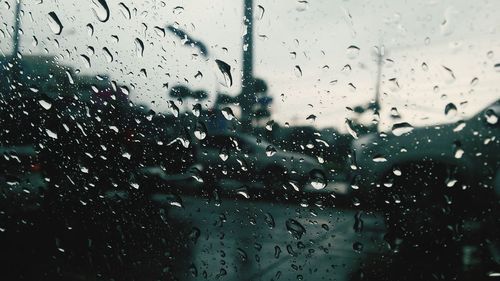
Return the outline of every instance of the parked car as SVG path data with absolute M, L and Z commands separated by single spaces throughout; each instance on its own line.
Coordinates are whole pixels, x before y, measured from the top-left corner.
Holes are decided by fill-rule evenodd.
M 290 191 L 302 191 L 304 186 L 309 183 L 312 183 L 322 190 L 326 184 L 326 178 L 325 173 L 321 165 L 313 158 L 302 154 L 284 151 L 266 141 L 251 135 L 243 134 L 211 134 L 207 135 L 205 139 L 200 142 L 198 160 L 203 168 L 206 177 L 214 181 L 225 179 L 237 180 L 245 182 L 259 182 L 263 183 L 265 188 L 275 192 L 286 189 Z
M 443 124 L 412 129 L 409 125 L 404 125 L 404 131 L 388 134 L 383 133 L 366 135 L 353 142 L 353 154 L 351 184 L 353 195 L 364 208 L 381 211 L 385 215 L 388 232 L 385 237 L 392 250 L 399 253 L 395 260 L 393 268 L 414 266 L 414 272 L 431 271 L 433 267 L 442 268 L 444 272 L 449 272 L 463 276 L 470 274 L 476 278 L 486 277 L 500 268 L 500 232 L 498 215 L 499 211 L 498 181 L 498 176 L 500 169 L 500 123 L 498 119 L 500 112 L 500 101 L 497 101 L 467 120 L 460 121 L 454 124 Z M 423 257 L 433 256 L 432 267 Z
M 500 123 L 498 119 L 500 112 L 500 101 L 497 101 L 469 119 L 452 124 L 442 124 L 412 129 L 403 135 L 397 136 L 393 134 L 371 134 L 363 136 L 353 142 L 352 149 L 355 155 L 355 169 L 352 173 L 351 178 L 355 189 L 354 194 L 367 204 L 389 204 L 402 200 L 401 196 L 408 194 L 409 190 L 397 190 L 395 182 L 405 180 L 415 183 L 415 179 L 426 179 L 426 184 L 439 185 L 444 195 L 452 191 L 462 194 L 470 202 L 472 198 L 487 194 L 493 190 L 492 181 L 500 166 Z

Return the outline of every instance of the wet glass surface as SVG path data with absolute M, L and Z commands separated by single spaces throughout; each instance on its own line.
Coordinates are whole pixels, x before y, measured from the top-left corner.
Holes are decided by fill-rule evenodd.
M 495 280 L 500 279 L 500 121 L 500 27 L 496 12 L 500 7 L 496 1 L 350 1 L 220 0 L 212 1 L 8 0 L 0 2 L 0 279 L 5 280 Z

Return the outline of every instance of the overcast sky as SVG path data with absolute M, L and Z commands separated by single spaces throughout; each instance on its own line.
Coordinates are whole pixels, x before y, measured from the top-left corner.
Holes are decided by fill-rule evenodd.
M 386 60 L 382 67 L 382 129 L 386 130 L 394 121 L 388 118 L 390 108 L 396 107 L 404 120 L 416 126 L 442 122 L 453 122 L 471 115 L 500 97 L 500 71 L 493 66 L 500 62 L 500 1 L 437 1 L 406 1 L 402 0 L 368 1 L 313 0 L 307 2 L 290 0 L 256 0 L 254 4 L 255 24 L 255 75 L 265 80 L 274 99 L 272 107 L 273 119 L 279 123 L 310 124 L 320 127 L 336 127 L 343 130 L 344 119 L 351 116 L 346 108 L 366 103 L 374 97 L 377 69 L 373 46 L 384 45 Z M 212 101 L 219 90 L 235 95 L 240 91 L 242 37 L 243 31 L 242 0 L 139 1 L 121 0 L 132 11 L 130 20 L 118 1 L 107 1 L 110 9 L 110 19 L 104 23 L 98 20 L 106 15 L 89 0 L 80 1 L 72 0 L 24 0 L 23 5 L 21 53 L 47 54 L 57 56 L 60 62 L 90 74 L 105 73 L 125 85 L 133 85 L 132 100 L 160 110 L 166 110 L 167 91 L 162 85 L 182 83 L 192 88 L 208 90 Z M 209 57 L 195 56 L 196 49 L 184 46 L 176 37 L 168 33 L 164 37 L 155 30 L 155 26 L 163 27 L 176 24 L 209 47 Z M 6 0 L 0 10 L 0 51 L 10 53 L 15 0 Z M 215 58 L 231 64 L 235 82 L 230 88 L 225 86 L 214 63 Z M 60 35 L 55 34 L 49 24 L 48 12 L 54 12 L 64 26 Z M 457 106 L 459 113 L 454 117 L 445 116 L 444 107 L 451 102 Z M 144 56 L 138 56 L 135 42 L 136 37 L 145 42 Z M 106 46 L 113 55 L 113 62 L 108 62 L 103 50 Z M 89 69 L 81 58 L 80 54 L 86 54 L 92 61 Z M 312 123 L 305 118 L 312 113 L 318 118 Z M 87 24 L 94 26 L 93 36 L 89 35 Z M 356 46 L 360 52 L 349 51 L 348 46 Z M 297 76 L 295 69 L 299 65 L 303 76 Z M 204 75 L 200 80 L 194 77 L 199 70 Z M 396 78 L 398 87 L 388 79 Z M 89 51 L 88 46 L 94 47 L 94 55 Z M 346 71 L 345 65 L 349 65 L 352 70 Z M 145 68 L 147 77 L 140 73 Z M 112 36 L 119 38 L 118 43 Z

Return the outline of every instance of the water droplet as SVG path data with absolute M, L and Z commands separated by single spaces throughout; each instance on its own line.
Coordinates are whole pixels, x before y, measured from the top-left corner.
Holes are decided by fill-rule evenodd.
M 448 103 L 445 107 L 445 113 L 446 117 L 450 118 L 454 118 L 456 116 L 457 112 L 457 107 L 452 103 Z
M 349 59 L 353 59 L 357 57 L 359 55 L 360 49 L 360 48 L 354 45 L 352 45 L 347 48 L 347 56 Z
M 235 119 L 234 113 L 233 112 L 231 108 L 230 107 L 226 107 L 221 110 L 221 111 L 226 120 L 230 120 Z
M 104 47 L 103 50 L 104 53 L 106 58 L 106 61 L 109 63 L 113 62 L 114 59 L 113 56 L 107 47 Z
M 52 31 L 54 34 L 59 35 L 60 35 L 63 29 L 63 26 L 57 15 L 53 11 L 48 14 L 49 16 L 49 26 Z
M 258 19 L 261 20 L 263 18 L 265 11 L 264 7 L 260 5 L 256 6 L 258 7 L 258 11 L 257 16 L 258 14 Z
M 455 141 L 454 144 L 454 157 L 457 159 L 463 158 L 462 157 L 464 153 L 464 149 L 463 151 L 462 146 L 460 142 L 459 141 Z
M 393 174 L 397 176 L 401 176 L 402 174 L 402 172 L 399 168 L 395 167 L 393 169 Z
M 276 245 L 274 248 L 274 256 L 277 260 L 278 259 L 281 253 L 281 249 L 280 247 Z
M 136 52 L 137 56 L 139 57 L 143 57 L 144 49 L 144 44 L 142 40 L 138 38 L 136 38 L 134 42 L 135 42 Z
M 314 122 L 315 121 L 317 117 L 315 116 L 317 115 L 312 114 L 310 115 L 305 119 L 312 122 Z
M 106 1 L 104 0 L 92 0 L 93 4 L 94 4 L 92 9 L 94 13 L 94 14 L 98 19 L 98 20 L 102 22 L 106 22 L 109 18 L 110 14 L 110 11 Z
M 201 71 L 199 71 L 195 74 L 194 78 L 195 76 L 195 79 L 200 80 L 203 78 L 203 75 Z
M 48 129 L 46 129 L 46 133 L 49 137 L 54 139 L 58 139 L 58 137 L 57 133 L 54 132 Z
M 39 104 L 46 110 L 49 110 L 52 106 L 53 105 L 49 102 L 45 100 L 39 100 Z
M 265 213 L 265 218 L 264 218 L 267 225 L 270 229 L 273 229 L 275 226 L 275 221 L 273 217 L 270 213 Z
M 169 100 L 168 103 L 168 105 L 171 111 L 174 116 L 174 117 L 178 117 L 179 115 L 179 109 L 175 104 L 173 101 Z
M 308 1 L 302 0 L 301 0 L 297 1 L 296 11 L 297 10 L 298 12 L 302 12 L 306 10 L 307 10 L 309 4 Z
M 192 241 L 192 242 L 196 244 L 200 236 L 201 232 L 199 228 L 195 227 L 193 227 L 188 235 L 188 239 Z
M 233 81 L 231 73 L 231 66 L 225 62 L 221 60 L 216 59 L 215 61 L 218 67 L 218 68 L 222 74 L 225 82 L 225 86 L 227 87 L 231 87 L 233 82 Z
M 250 197 L 249 193 L 248 192 L 248 188 L 245 186 L 242 187 L 237 189 L 236 192 L 237 194 L 242 196 L 246 199 L 249 199 Z
M 240 258 L 243 262 L 247 261 L 248 257 L 246 252 L 242 249 L 241 248 L 237 248 L 237 252 Z
M 269 120 L 266 124 L 265 126 L 266 130 L 271 131 L 272 131 L 274 123 L 274 122 L 273 120 Z
M 90 58 L 86 55 L 83 54 L 81 55 L 80 56 L 82 60 L 85 64 L 86 68 L 91 68 L 91 63 Z
M 500 63 L 498 63 L 494 65 L 494 67 L 495 71 L 500 72 Z
M 402 122 L 400 123 L 395 123 L 392 127 L 392 133 L 396 136 L 400 136 L 404 134 L 406 134 L 412 131 L 413 131 L 414 127 L 410 124 L 406 122 Z
M 270 157 L 276 154 L 277 151 L 276 150 L 272 145 L 268 145 L 266 148 L 266 154 L 269 158 Z
M 119 8 L 122 14 L 125 18 L 130 20 L 131 18 L 131 13 L 129 8 L 122 2 L 119 3 Z
M 218 280 L 222 278 L 222 277 L 227 275 L 227 271 L 225 269 L 221 268 L 219 272 L 215 277 L 215 279 L 217 279 Z
M 90 23 L 86 25 L 87 29 L 87 32 L 89 36 L 93 36 L 94 32 L 94 28 L 92 24 L 91 25 Z
M 219 157 L 220 157 L 222 161 L 226 161 L 229 157 L 229 153 L 227 149 L 228 148 L 222 147 L 219 152 Z
M 498 123 L 498 117 L 494 110 L 490 109 L 488 109 L 485 113 L 486 120 L 488 124 L 494 125 Z
M 461 120 L 457 122 L 455 128 L 454 127 L 453 132 L 459 132 L 463 130 L 465 128 L 466 124 L 463 120 Z
M 346 119 L 345 124 L 345 126 L 348 132 L 354 139 L 358 139 L 357 133 L 356 132 L 352 127 L 352 121 L 348 119 Z
M 198 275 L 198 271 L 195 265 L 193 263 L 189 266 L 188 270 L 192 277 L 197 277 Z
M 428 71 L 428 66 L 424 61 L 421 66 L 422 70 L 424 71 Z
M 206 138 L 207 134 L 207 129 L 205 125 L 205 124 L 200 121 L 198 121 L 195 128 L 194 134 L 197 139 L 202 140 Z
M 364 246 L 363 245 L 361 242 L 354 242 L 353 245 L 353 250 L 357 251 L 355 252 L 360 252 L 362 251 Z
M 156 26 L 153 28 L 156 34 L 161 37 L 165 37 L 166 33 L 165 29 L 158 26 Z
M 348 74 L 351 72 L 352 68 L 349 64 L 346 64 L 346 66 L 345 64 L 341 70 L 341 72 L 347 75 Z
M 447 78 L 448 82 L 454 81 L 456 78 L 454 72 L 449 68 L 445 66 L 442 66 L 445 71 L 448 75 L 449 78 L 448 79 Z
M 398 91 L 400 88 L 400 86 L 398 82 L 397 78 L 391 78 L 387 81 L 389 82 L 388 85 L 390 87 L 391 91 Z
M 316 190 L 320 190 L 325 188 L 327 186 L 327 182 L 325 174 L 320 170 L 316 169 L 314 169 L 309 173 L 310 179 L 310 183 L 312 187 Z
M 353 228 L 356 233 L 361 233 L 363 229 L 364 223 L 364 222 L 361 217 L 362 213 L 361 211 L 357 211 L 354 217 L 355 220 Z
M 479 80 L 477 77 L 474 77 L 471 81 L 471 83 L 470 81 L 471 86 L 476 86 L 478 84 Z
M 180 6 L 176 6 L 175 8 L 174 6 L 173 13 L 173 14 L 178 15 L 179 15 L 184 11 L 184 7 Z
M 71 85 L 74 85 L 74 80 L 71 73 L 67 70 L 65 71 L 69 82 Z
M 392 107 L 390 111 L 390 114 L 392 118 L 400 118 L 400 115 L 396 107 Z
M 197 103 L 193 105 L 192 112 L 195 117 L 199 117 L 201 113 L 201 108 L 202 110 L 201 104 Z
M 388 160 L 382 155 L 375 155 L 372 160 L 374 162 L 385 162 Z
M 32 37 L 33 41 L 32 39 L 32 44 L 34 47 L 38 46 L 38 39 L 34 36 Z
M 286 228 L 292 236 L 296 239 L 301 239 L 302 236 L 305 232 L 306 234 L 306 229 L 297 221 L 293 219 L 288 219 L 286 222 Z
M 296 65 L 294 68 L 294 72 L 296 77 L 302 77 L 302 73 L 303 74 L 301 69 L 299 65 Z

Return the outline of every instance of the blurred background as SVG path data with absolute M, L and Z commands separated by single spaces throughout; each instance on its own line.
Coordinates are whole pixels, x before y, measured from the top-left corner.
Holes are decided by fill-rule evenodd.
M 107 1 L 9 0 L 0 2 L 0 109 L 2 128 L 0 134 L 0 210 L 1 274 L 8 280 L 489 280 L 500 277 L 499 205 L 500 186 L 500 132 L 499 128 L 500 24 L 494 13 L 500 6 L 496 1 L 381 1 L 373 4 L 356 1 L 226 1 Z

